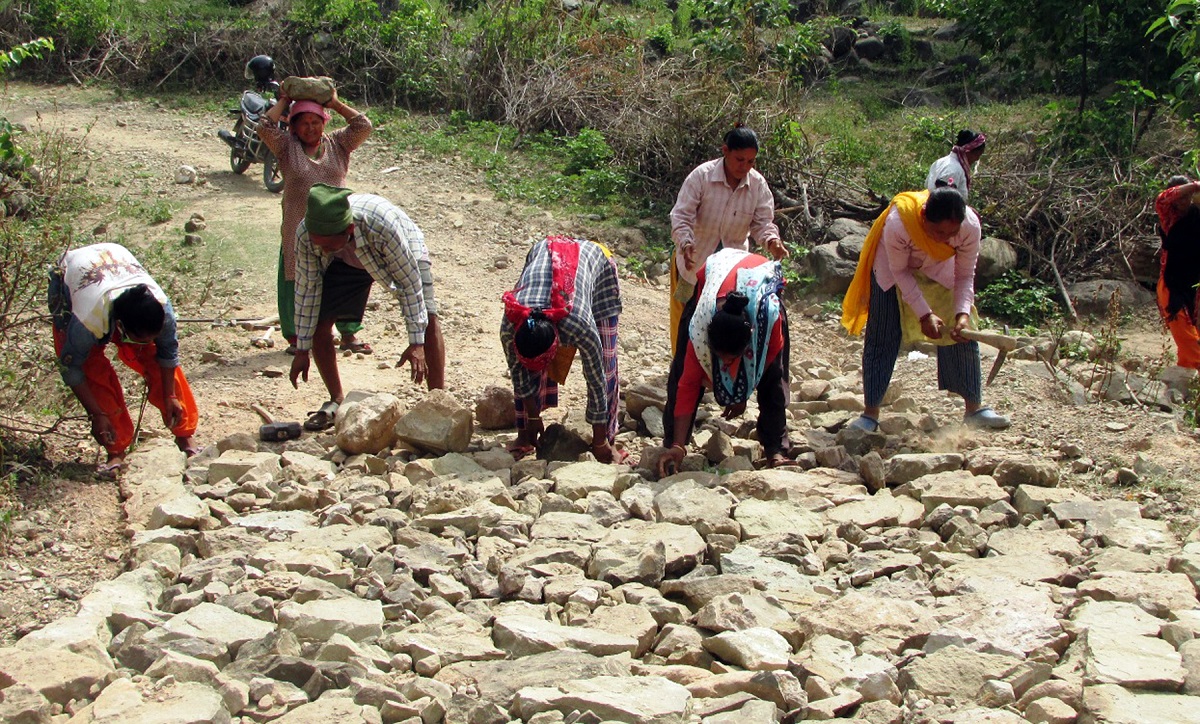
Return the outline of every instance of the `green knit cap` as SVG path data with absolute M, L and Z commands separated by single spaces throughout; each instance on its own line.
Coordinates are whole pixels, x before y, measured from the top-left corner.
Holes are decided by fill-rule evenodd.
M 311 187 L 308 195 L 305 222 L 308 233 L 323 236 L 330 236 L 342 233 L 354 222 L 349 203 L 350 189 L 319 183 Z

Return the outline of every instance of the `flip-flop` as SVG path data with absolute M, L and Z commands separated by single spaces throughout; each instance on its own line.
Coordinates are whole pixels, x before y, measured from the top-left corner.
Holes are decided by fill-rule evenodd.
M 347 344 L 343 343 L 339 345 L 339 351 L 350 351 L 358 354 L 369 355 L 373 354 L 373 350 L 368 342 L 361 341 L 357 341 Z
M 96 476 L 103 480 L 115 480 L 124 467 L 127 461 L 123 460 L 118 462 L 107 462 L 96 465 Z
M 326 430 L 334 425 L 335 416 L 339 406 L 336 402 L 330 401 L 323 404 L 319 410 L 309 413 L 308 419 L 304 422 L 303 426 L 305 430 L 314 432 Z

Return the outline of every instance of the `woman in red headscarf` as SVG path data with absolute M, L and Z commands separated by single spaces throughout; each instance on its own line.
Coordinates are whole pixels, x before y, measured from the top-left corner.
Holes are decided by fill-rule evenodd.
M 370 119 L 339 99 L 335 88 L 330 100 L 324 105 L 311 100 L 293 100 L 281 91 L 279 100 L 265 115 L 269 122 L 259 125 L 258 135 L 277 158 L 285 182 L 282 196 L 283 214 L 277 294 L 281 333 L 290 343 L 288 353 L 295 353 L 295 258 L 296 230 L 305 213 L 309 189 L 317 182 L 344 188 L 351 153 L 365 142 L 372 129 Z M 339 322 L 336 326 L 342 337 L 340 349 L 369 354 L 373 351 L 367 343 L 357 340 L 355 335 L 363 326 L 357 322 Z M 329 109 L 337 112 L 348 124 L 326 135 L 325 128 L 330 118 Z M 279 122 L 287 112 L 288 130 L 280 129 Z
M 518 437 L 508 448 L 518 459 L 536 450 L 544 427 L 539 415 L 543 408 L 557 406 L 558 384 L 565 376 L 565 369 L 555 374 L 555 368 L 568 366 L 574 349 L 580 353 L 588 392 L 586 419 L 593 427 L 592 452 L 599 461 L 607 463 L 625 457 L 612 447 L 618 420 L 617 320 L 622 308 L 616 268 L 605 248 L 594 242 L 562 236 L 551 236 L 534 244 L 527 257 L 517 288 L 504 294 L 505 315 L 501 325 L 501 339 L 513 381 Z
M 972 170 L 983 155 L 987 139 L 985 135 L 965 128 L 958 133 L 955 144 L 948 155 L 937 160 L 931 165 L 926 182 L 926 187 L 930 191 L 940 187 L 955 188 L 966 200 L 972 181 Z

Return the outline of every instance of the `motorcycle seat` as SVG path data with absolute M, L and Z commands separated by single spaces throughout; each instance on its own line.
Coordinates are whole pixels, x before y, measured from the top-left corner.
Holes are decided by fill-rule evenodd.
M 245 91 L 242 97 L 241 106 L 249 117 L 256 118 L 268 109 L 269 105 L 267 101 L 260 95 L 250 91 Z

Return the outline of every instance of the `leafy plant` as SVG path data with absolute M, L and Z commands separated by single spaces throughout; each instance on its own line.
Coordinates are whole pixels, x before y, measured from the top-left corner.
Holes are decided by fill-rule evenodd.
M 1018 271 L 1010 270 L 976 294 L 976 304 L 980 312 L 1000 317 L 1018 326 L 1039 326 L 1060 312 L 1053 288 Z
M 567 162 L 564 173 L 568 175 L 576 175 L 587 170 L 601 169 L 612 160 L 614 153 L 601 132 L 590 128 L 584 128 L 575 136 L 566 140 Z

